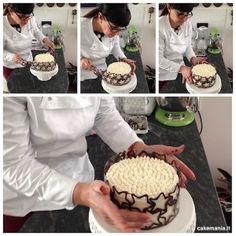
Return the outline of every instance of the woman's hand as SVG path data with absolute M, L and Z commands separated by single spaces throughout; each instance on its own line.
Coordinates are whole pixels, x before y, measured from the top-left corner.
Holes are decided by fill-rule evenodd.
M 74 189 L 73 198 L 74 204 L 80 204 L 85 205 L 93 209 L 94 212 L 101 217 L 108 223 L 114 225 L 115 227 L 123 232 L 135 232 L 140 231 L 140 229 L 143 224 L 147 224 L 151 223 L 151 221 L 148 214 L 144 213 L 137 212 L 133 212 L 126 210 L 119 210 L 117 206 L 114 205 L 110 199 L 110 189 L 108 185 L 101 181 L 98 180 L 91 183 L 78 183 Z
M 180 67 L 179 73 L 183 74 L 182 75 L 182 82 L 183 84 L 185 80 L 190 83 L 192 83 L 192 79 L 191 68 L 183 65 Z
M 22 60 L 21 56 L 19 55 L 21 54 L 15 53 L 13 57 L 13 62 L 16 64 L 21 64 Z
M 152 153 L 165 154 L 166 156 L 166 160 L 169 164 L 170 163 L 174 161 L 181 172 L 180 183 L 181 181 L 181 187 L 186 187 L 187 178 L 188 179 L 192 180 L 196 180 L 196 179 L 195 175 L 192 170 L 175 156 L 176 155 L 182 153 L 184 150 L 184 145 L 177 147 L 162 145 L 147 145 L 141 142 L 136 142 L 129 148 L 131 149 L 136 153 L 134 154 L 138 155 L 143 151 L 148 153 Z
M 133 74 L 136 69 L 135 61 L 127 58 L 122 58 L 121 61 L 125 62 L 131 66 L 132 74 Z
M 207 62 L 207 57 L 192 57 L 190 61 L 193 65 L 205 63 Z
M 42 40 L 43 42 L 49 49 L 54 51 L 55 47 L 52 41 L 51 42 L 47 36 L 46 38 L 45 38 Z
M 92 63 L 91 59 L 83 57 L 83 58 L 80 59 L 80 65 L 81 69 L 87 70 L 91 70 L 92 68 Z

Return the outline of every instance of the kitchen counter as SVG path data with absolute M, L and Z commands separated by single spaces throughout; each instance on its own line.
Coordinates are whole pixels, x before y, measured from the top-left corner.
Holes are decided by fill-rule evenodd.
M 208 53 L 207 58 L 208 56 L 208 62 L 213 64 L 216 68 L 219 75 L 221 79 L 222 87 L 219 93 L 232 93 L 232 88 L 229 81 L 222 55 L 220 54 L 213 55 Z M 188 93 L 187 88 L 186 90 L 185 84 L 182 84 L 182 80 L 179 75 L 176 80 L 168 81 L 164 84 L 160 91 L 160 93 Z
M 62 49 L 56 49 L 55 51 L 56 57 L 56 61 L 58 65 L 58 69 L 59 69 L 58 73 L 49 80 L 47 81 L 41 81 L 36 78 L 30 71 L 29 68 L 20 68 L 14 69 L 14 70 L 10 75 L 8 82 L 7 80 L 7 85 L 10 93 L 66 93 L 69 85 L 69 81 L 67 71 L 65 65 L 64 54 Z M 44 53 L 45 53 L 45 50 L 37 50 L 32 52 L 34 58 L 37 54 Z
M 149 93 L 149 90 L 147 82 L 145 78 L 145 76 L 143 68 L 142 60 L 139 52 L 129 52 L 125 51 L 125 53 L 126 57 L 135 61 L 136 61 L 136 71 L 135 71 L 137 78 L 137 84 L 136 88 L 130 93 Z M 90 79 L 83 81 L 81 81 L 81 93 L 107 93 L 103 88 L 101 84 L 101 79 L 100 77 L 96 79 Z M 113 55 L 109 55 L 106 62 L 107 62 L 107 66 L 108 65 L 116 61 L 116 60 Z
M 185 143 L 185 149 L 184 153 L 180 154 L 179 158 L 187 164 L 194 172 L 197 178 L 197 181 L 189 181 L 187 185 L 187 189 L 191 195 L 195 204 L 197 221 L 196 226 L 196 232 L 227 232 L 226 225 L 217 196 L 205 153 L 197 127 L 195 122 L 187 126 L 179 128 L 163 126 L 155 121 L 153 117 L 149 117 L 149 133 L 139 136 L 148 144 L 163 144 L 177 146 Z M 89 209 L 86 207 L 77 206 L 74 210 L 68 211 L 67 210 L 38 212 L 33 214 L 26 222 L 21 229 L 21 232 L 90 232 L 88 220 L 88 215 Z M 88 144 L 88 152 L 92 163 L 95 168 L 95 175 L 96 179 L 103 180 L 103 169 L 107 159 L 113 156 L 114 154 L 108 146 L 97 136 L 90 136 L 87 138 Z

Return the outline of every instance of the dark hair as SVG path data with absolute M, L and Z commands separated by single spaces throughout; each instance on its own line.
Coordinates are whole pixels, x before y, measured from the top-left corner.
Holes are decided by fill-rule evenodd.
M 11 4 L 6 4 L 4 7 L 4 11 L 3 15 L 7 15 L 9 12 L 9 8 L 13 11 L 23 14 L 27 15 L 33 13 L 34 8 L 34 4 L 23 3 L 21 4 L 13 4 L 9 3 Z
M 196 5 L 196 4 L 191 3 L 187 4 L 182 3 L 176 4 L 169 3 L 168 5 L 167 3 L 160 15 L 161 16 L 167 15 L 169 13 L 167 7 L 168 6 L 173 9 L 178 10 L 182 12 L 191 12 Z
M 124 27 L 128 25 L 131 19 L 131 14 L 127 4 L 98 4 L 98 7 L 89 12 L 85 15 L 83 16 L 86 18 L 92 18 L 97 16 L 99 12 L 110 22 L 116 26 L 119 26 Z

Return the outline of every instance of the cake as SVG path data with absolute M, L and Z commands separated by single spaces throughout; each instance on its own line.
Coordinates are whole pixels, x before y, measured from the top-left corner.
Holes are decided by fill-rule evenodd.
M 105 174 L 106 180 L 111 189 L 111 199 L 119 208 L 133 211 L 146 212 L 152 215 L 152 223 L 148 225 L 144 225 L 141 229 L 151 229 L 163 226 L 172 221 L 178 213 L 179 193 L 180 188 L 179 185 L 179 173 L 177 169 L 163 160 L 163 155 L 156 154 L 141 156 L 136 156 L 133 154 L 122 152 L 105 166 Z
M 54 57 L 49 53 L 43 53 L 45 54 L 40 54 L 36 55 L 34 60 L 31 66 L 31 69 L 38 71 L 51 71 L 55 69 L 56 65 L 56 63 Z
M 111 64 L 110 64 L 107 69 L 103 74 L 103 79 L 108 83 L 112 85 L 116 85 L 119 86 L 127 84 L 130 80 L 131 78 L 132 70 L 130 65 L 124 62 L 116 62 Z
M 205 63 L 203 64 L 198 64 L 192 67 L 192 76 L 193 84 L 196 86 L 200 88 L 207 88 L 211 87 L 215 84 L 216 78 L 217 73 L 215 67 L 210 64 Z

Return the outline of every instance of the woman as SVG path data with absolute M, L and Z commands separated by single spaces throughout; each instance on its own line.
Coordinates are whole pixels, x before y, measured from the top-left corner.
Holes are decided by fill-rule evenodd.
M 86 14 L 83 18 L 81 22 L 81 57 L 80 61 L 81 73 L 81 80 L 90 79 L 94 79 L 98 77 L 92 72 L 93 65 L 98 68 L 104 70 L 106 69 L 106 58 L 109 54 L 113 54 L 116 59 L 124 61 L 131 65 L 133 72 L 135 69 L 135 65 L 133 60 L 127 59 L 120 47 L 119 40 L 119 32 L 126 29 L 126 27 L 129 23 L 131 18 L 131 14 L 127 4 L 100 4 L 98 7 Z
M 169 162 L 175 159 L 182 171 L 182 186 L 184 187 L 187 178 L 195 179 L 193 172 L 183 163 L 173 155 L 184 151 L 184 146 L 174 147 L 159 145 L 146 145 L 142 141 L 122 118 L 117 110 L 111 98 L 81 97 L 4 97 L 4 151 L 3 169 L 4 189 L 4 232 L 17 231 L 33 211 L 57 210 L 65 208 L 72 208 L 79 204 L 89 206 L 99 215 L 110 222 L 121 231 L 130 232 L 140 230 L 141 225 L 150 221 L 149 216 L 143 213 L 120 210 L 111 202 L 109 195 L 110 189 L 103 181 L 94 181 L 94 170 L 88 158 L 85 135 L 93 129 L 116 153 L 132 148 L 138 155 L 141 151 L 167 153 Z M 18 227 L 13 228 L 14 222 Z
M 54 45 L 47 37 L 42 34 L 37 25 L 33 12 L 34 8 L 34 4 L 20 4 L 6 4 L 4 11 L 3 24 L 3 63 L 4 67 L 3 68 L 4 78 L 7 79 L 14 68 L 23 67 L 21 64 L 23 59 L 27 61 L 32 61 L 32 55 L 31 51 L 32 47 L 32 39 L 36 38 L 50 49 L 54 50 Z
M 183 57 L 186 56 L 189 61 L 194 65 L 200 63 L 206 62 L 206 57 L 196 57 L 191 45 L 192 31 L 192 26 L 188 19 L 193 15 L 192 10 L 195 4 L 167 4 L 160 16 L 159 21 L 159 81 L 175 80 L 178 74 L 182 74 L 182 82 L 186 81 L 190 83 L 192 82 L 191 71 L 191 67 L 189 67 L 184 64 Z M 159 84 L 162 86 L 162 83 Z

